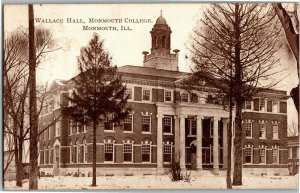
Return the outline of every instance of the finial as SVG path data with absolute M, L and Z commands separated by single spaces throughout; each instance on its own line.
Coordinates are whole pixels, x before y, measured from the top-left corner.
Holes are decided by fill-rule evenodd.
M 161 15 L 162 17 L 162 10 L 160 10 Z

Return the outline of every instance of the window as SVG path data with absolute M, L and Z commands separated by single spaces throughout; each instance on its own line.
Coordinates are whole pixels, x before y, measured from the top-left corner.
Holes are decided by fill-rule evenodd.
M 45 164 L 49 164 L 49 146 L 46 150 L 46 156 L 45 154 L 46 159 L 45 160 Z
M 211 104 L 215 103 L 214 102 L 214 99 L 212 95 L 210 94 L 208 94 L 206 98 L 206 103 Z
M 78 154 L 79 152 L 78 159 L 79 159 L 79 163 L 84 163 L 84 144 L 80 144 L 82 145 L 79 145 L 79 151 Z
M 299 159 L 299 147 L 296 147 L 296 158 Z
M 252 148 L 245 148 L 245 163 L 252 163 Z
M 60 128 L 61 122 L 59 121 L 58 120 L 55 124 L 55 130 L 57 138 L 59 135 L 60 137 Z
M 191 96 L 191 102 L 193 103 L 197 103 L 198 101 L 198 95 L 194 93 L 192 93 Z
M 83 142 L 84 148 L 84 162 L 87 163 L 88 161 L 88 152 L 86 140 L 84 138 Z
M 73 155 L 72 157 L 73 153 L 72 150 L 73 152 L 72 143 L 70 139 L 69 143 L 70 151 L 70 157 L 69 155 L 70 159 L 70 163 L 74 162 L 73 161 Z
M 143 93 L 142 91 L 143 94 L 142 99 L 145 101 L 150 101 L 150 89 L 143 89 Z
M 171 102 L 172 100 L 172 91 L 169 91 L 165 90 L 164 93 L 164 101 L 167 102 Z
M 292 159 L 292 147 L 289 147 L 288 150 L 288 158 L 291 159 Z
M 151 132 L 151 116 L 149 115 L 143 115 L 142 118 L 142 132 Z
M 124 162 L 132 162 L 133 160 L 133 151 L 132 144 L 124 144 L 124 150 L 123 148 L 124 155 L 123 153 Z
M 114 144 L 110 143 L 105 143 L 104 146 L 104 161 L 107 162 L 114 162 Z
M 128 98 L 128 99 L 132 99 L 133 97 L 132 92 L 132 88 L 126 88 L 125 92 L 125 96 L 129 97 Z
M 72 150 L 72 163 L 77 163 L 77 143 L 76 145 L 77 141 L 74 146 L 71 146 Z
M 259 163 L 264 163 L 265 165 L 266 161 L 266 151 L 265 147 L 261 147 L 263 148 L 259 148 Z
M 130 114 L 124 119 L 124 123 L 123 127 L 124 131 L 133 131 L 133 116 L 134 115 Z
M 170 163 L 171 161 L 172 152 L 172 148 L 171 144 L 164 144 L 163 147 L 163 162 Z
M 245 109 L 250 110 L 252 110 L 252 101 L 245 101 Z
M 109 131 L 113 131 L 114 130 L 113 123 L 109 121 L 109 117 L 107 115 L 104 121 L 104 130 Z
M 189 133 L 190 136 L 195 136 L 197 131 L 197 124 L 196 120 L 192 119 L 187 119 L 187 126 Z
M 246 132 L 246 137 L 251 138 L 252 138 L 252 121 L 251 120 L 247 120 L 246 123 L 246 130 L 245 128 Z
M 48 147 L 49 149 L 50 156 L 49 160 L 50 164 L 53 164 L 53 148 L 50 148 L 50 146 Z
M 264 123 L 259 123 L 259 138 L 264 139 L 266 138 L 266 124 Z
M 75 121 L 71 118 L 70 117 L 70 122 L 69 135 L 76 134 L 76 121 Z
M 185 93 L 185 92 L 181 94 L 181 101 L 184 102 L 189 102 L 188 97 L 188 93 Z
M 278 139 L 279 138 L 278 131 L 278 124 L 273 124 L 273 139 Z
M 42 147 L 44 148 L 40 150 L 40 164 L 43 165 L 44 163 L 44 151 L 45 147 Z
M 279 101 L 272 101 L 272 112 L 274 113 L 278 113 L 279 111 Z
M 170 116 L 165 116 L 163 119 L 163 132 L 166 133 L 172 133 L 172 117 Z
M 149 162 L 150 164 L 151 160 L 151 146 L 147 144 L 143 144 L 142 147 L 142 162 Z
M 265 98 L 260 98 L 259 101 L 259 110 L 262 111 L 266 111 L 266 108 L 265 105 L 266 107 Z
M 77 134 L 78 134 L 83 131 L 83 124 L 79 121 L 77 121 L 77 132 L 76 130 Z
M 279 154 L 278 149 L 272 149 L 272 162 L 273 164 L 277 164 L 279 160 Z

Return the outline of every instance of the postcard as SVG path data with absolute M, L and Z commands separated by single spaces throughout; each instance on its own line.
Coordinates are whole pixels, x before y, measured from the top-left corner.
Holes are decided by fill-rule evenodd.
M 299 8 L 297 3 L 179 3 L 142 4 L 4 4 L 3 58 L 3 156 L 3 185 L 5 190 L 37 190 L 154 189 L 299 189 L 299 131 L 298 127 L 299 93 Z

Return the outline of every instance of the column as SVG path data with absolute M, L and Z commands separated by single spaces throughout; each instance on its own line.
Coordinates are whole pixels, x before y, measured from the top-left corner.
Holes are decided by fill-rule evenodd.
M 180 157 L 180 138 L 179 123 L 180 125 L 179 121 L 179 117 L 178 116 L 174 116 L 175 122 L 175 162 L 179 163 Z
M 180 115 L 180 167 L 183 171 L 184 170 L 186 169 L 185 156 L 185 120 L 186 116 L 182 115 Z
M 219 161 L 218 157 L 219 151 L 218 152 L 219 148 L 218 133 L 218 123 L 219 119 L 218 117 L 214 117 L 214 122 L 213 127 L 214 125 L 213 132 L 213 169 L 217 171 L 219 170 Z
M 227 131 L 228 127 L 227 123 L 228 125 L 228 121 L 227 119 L 223 119 L 223 169 L 226 169 L 227 168 L 228 158 L 227 160 L 228 150 L 228 144 Z
M 196 141 L 197 139 L 196 148 L 196 152 L 197 166 L 197 170 L 202 170 L 202 131 L 203 133 L 202 126 L 202 116 L 197 116 L 197 132 Z
M 162 143 L 162 123 L 163 115 L 159 114 L 157 116 L 157 169 L 162 169 L 163 167 L 163 160 Z

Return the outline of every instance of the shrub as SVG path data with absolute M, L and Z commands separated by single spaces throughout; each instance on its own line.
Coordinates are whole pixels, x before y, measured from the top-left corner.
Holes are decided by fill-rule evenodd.
M 181 173 L 181 170 L 179 162 L 172 161 L 171 164 L 171 166 L 168 172 L 169 176 L 172 182 L 173 181 L 179 181 L 183 179 L 183 177 Z

